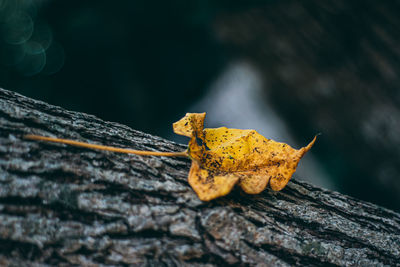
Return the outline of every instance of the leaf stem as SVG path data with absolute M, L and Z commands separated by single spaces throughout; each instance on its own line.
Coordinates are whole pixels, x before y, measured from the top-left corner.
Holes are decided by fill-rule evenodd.
M 79 147 L 85 147 L 85 148 L 101 150 L 122 153 L 140 155 L 158 156 L 173 157 L 188 157 L 188 151 L 176 152 L 165 152 L 149 151 L 145 151 L 129 149 L 120 148 L 108 146 L 92 144 L 83 142 L 66 139 L 48 137 L 36 135 L 25 135 L 24 139 L 45 141 L 57 143 L 61 143 Z

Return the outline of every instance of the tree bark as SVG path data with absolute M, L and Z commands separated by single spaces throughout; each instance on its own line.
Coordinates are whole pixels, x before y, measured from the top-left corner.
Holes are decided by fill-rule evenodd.
M 174 151 L 184 150 L 185 146 L 137 131 L 116 123 L 105 122 L 91 115 L 68 111 L 0 88 L 0 265 L 31 265 L 35 266 L 58 265 L 156 265 L 219 266 L 227 264 L 281 266 L 372 266 L 400 266 L 400 215 L 392 211 L 334 192 L 315 187 L 300 180 L 293 180 L 280 193 L 267 190 L 258 195 L 247 195 L 236 189 L 226 197 L 209 202 L 200 202 L 186 181 L 191 161 L 186 159 L 129 155 L 78 148 L 64 145 L 24 140 L 22 136 L 29 133 L 66 138 L 96 143 L 143 150 Z

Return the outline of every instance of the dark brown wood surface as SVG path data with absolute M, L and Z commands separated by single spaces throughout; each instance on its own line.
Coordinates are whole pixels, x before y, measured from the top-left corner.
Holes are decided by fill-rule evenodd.
M 69 111 L 4 90 L 0 88 L 0 266 L 88 265 L 221 266 L 228 264 L 270 266 L 400 266 L 400 215 L 387 209 L 334 192 L 315 187 L 300 180 L 292 180 L 282 192 L 266 191 L 259 195 L 246 195 L 237 189 L 228 196 L 211 202 L 200 202 L 186 181 L 191 161 L 180 158 L 148 157 L 89 150 L 57 144 L 23 140 L 22 135 L 31 133 L 136 149 L 164 151 L 182 151 L 185 146 L 137 131 L 120 124 L 103 121 L 91 115 Z

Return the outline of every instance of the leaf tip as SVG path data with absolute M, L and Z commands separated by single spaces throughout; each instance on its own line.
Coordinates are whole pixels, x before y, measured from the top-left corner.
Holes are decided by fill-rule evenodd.
M 307 146 L 302 148 L 301 151 L 301 156 L 299 157 L 302 157 L 312 148 L 315 143 L 317 139 L 317 137 L 321 135 L 321 133 L 319 133 L 315 135 L 313 139 Z
M 204 125 L 204 121 L 206 114 L 205 112 L 201 113 L 186 113 L 186 115 L 181 119 L 173 124 L 173 131 L 177 134 L 185 136 L 191 137 L 197 134 L 203 130 Z

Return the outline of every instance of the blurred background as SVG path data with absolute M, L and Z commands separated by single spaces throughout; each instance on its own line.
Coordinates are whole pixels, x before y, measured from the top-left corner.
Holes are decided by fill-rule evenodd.
M 322 133 L 311 153 L 305 157 L 294 177 L 400 211 L 400 80 L 398 75 L 400 68 L 400 3 L 396 1 L 316 1 L 267 1 L 198 1 L 66 0 L 0 0 L 0 87 L 73 110 L 93 114 L 105 120 L 120 122 L 133 128 L 184 143 L 172 133 L 171 123 L 179 119 L 187 112 L 207 112 L 206 127 L 254 128 L 266 137 L 285 142 L 297 148 L 308 143 L 316 133 Z

